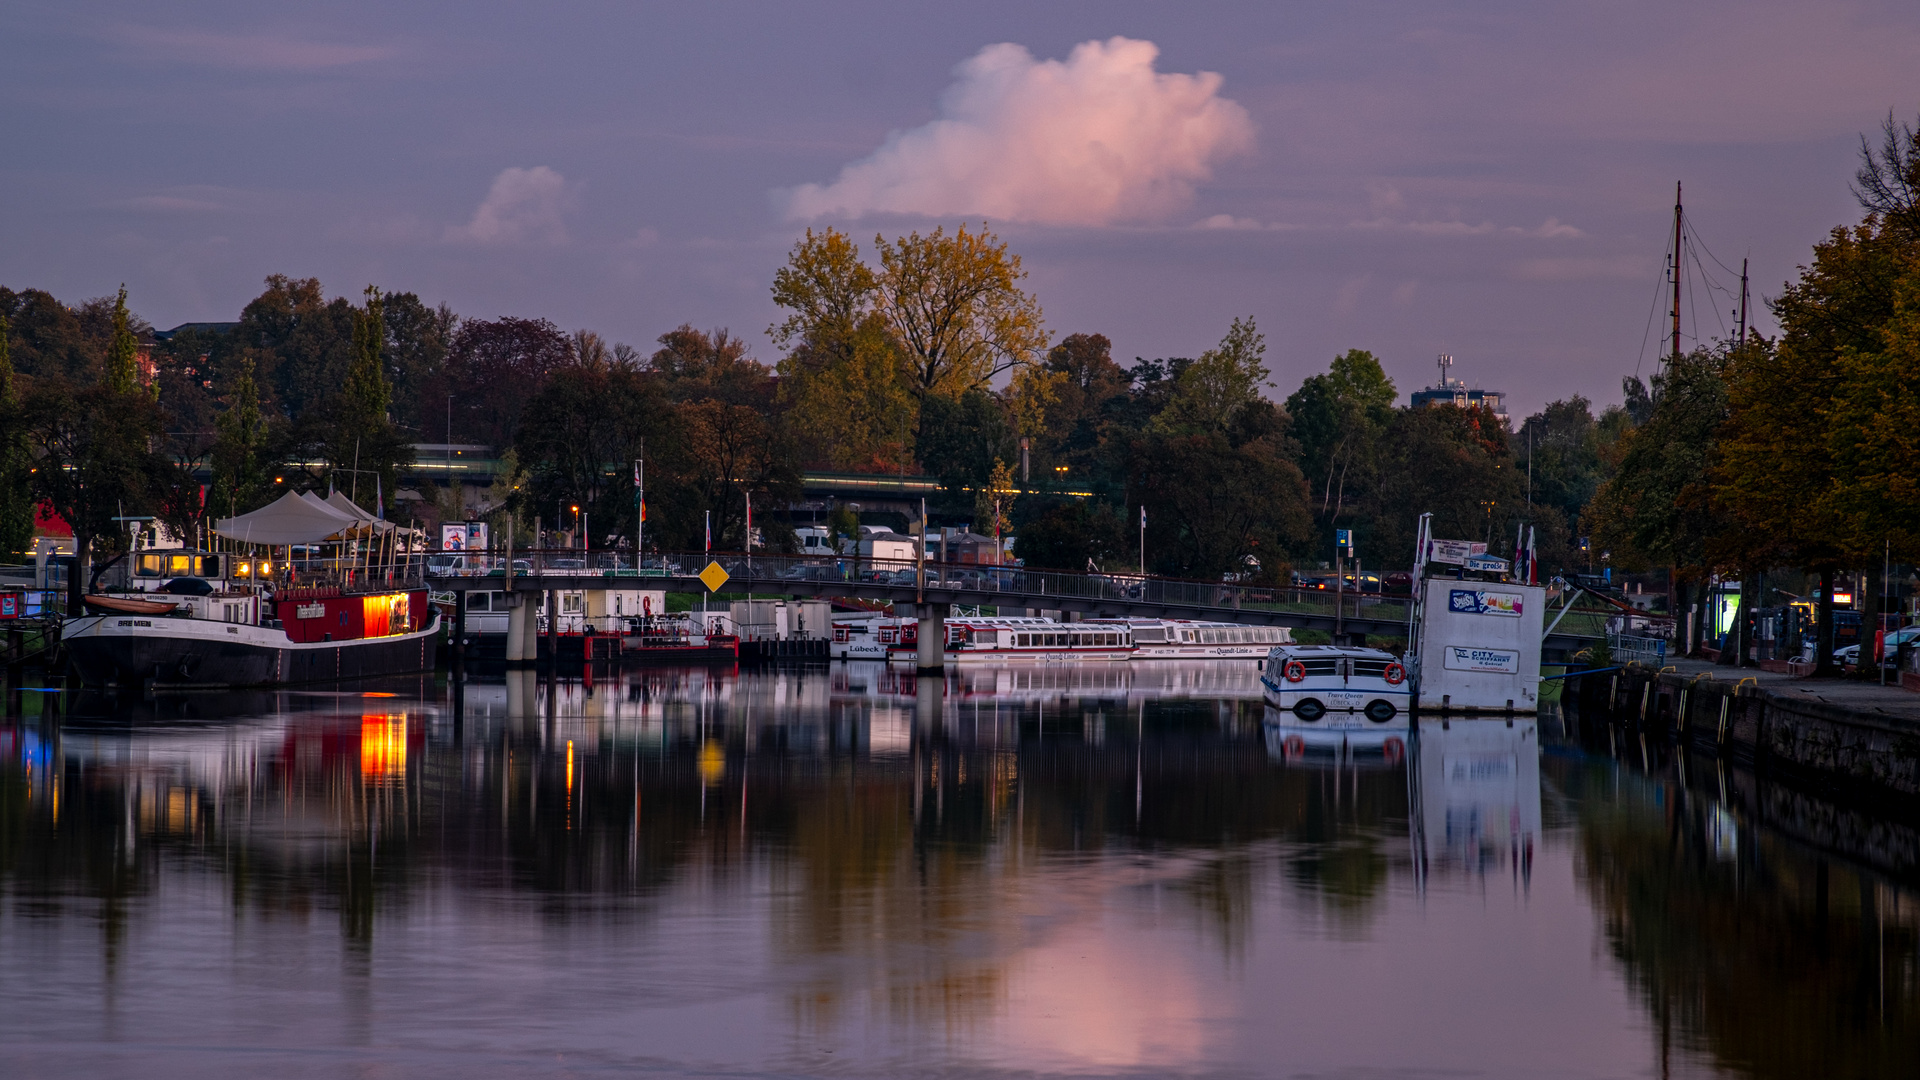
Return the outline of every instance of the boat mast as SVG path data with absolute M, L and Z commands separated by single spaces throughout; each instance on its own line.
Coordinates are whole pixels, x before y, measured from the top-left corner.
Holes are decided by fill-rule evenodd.
M 1681 295 L 1683 267 L 1683 213 L 1681 193 L 1681 183 L 1676 181 L 1676 202 L 1674 208 L 1674 231 L 1673 260 L 1671 266 L 1672 292 L 1672 361 L 1677 362 L 1681 357 Z
M 1738 316 L 1738 336 L 1736 340 L 1736 347 L 1744 347 L 1746 332 L 1748 312 L 1749 294 L 1748 259 L 1743 258 L 1740 300 Z

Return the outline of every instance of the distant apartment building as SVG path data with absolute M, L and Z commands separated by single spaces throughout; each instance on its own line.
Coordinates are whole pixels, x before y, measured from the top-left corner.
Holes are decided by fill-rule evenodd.
M 1449 373 L 1454 360 L 1449 354 L 1441 354 L 1438 358 L 1440 378 L 1438 385 L 1411 392 L 1410 400 L 1411 408 L 1421 408 L 1436 404 L 1448 404 L 1466 408 L 1485 407 L 1491 410 L 1502 426 L 1510 428 L 1511 424 L 1505 401 L 1504 391 L 1468 387 L 1464 381 L 1453 379 Z

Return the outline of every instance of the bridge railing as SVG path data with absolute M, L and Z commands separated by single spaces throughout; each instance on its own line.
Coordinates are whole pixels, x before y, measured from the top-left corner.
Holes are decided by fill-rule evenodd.
M 514 576 L 567 577 L 608 580 L 632 582 L 634 586 L 681 589 L 709 563 L 717 563 L 729 577 L 728 591 L 782 593 L 803 585 L 806 592 L 823 593 L 839 582 L 848 586 L 847 595 L 867 594 L 894 600 L 917 585 L 913 561 L 846 557 L 792 556 L 734 553 L 649 553 L 637 563 L 631 551 L 517 550 L 513 570 Z M 1022 607 L 1046 608 L 1048 598 L 1098 602 L 1103 600 L 1190 609 L 1249 609 L 1333 615 L 1336 595 L 1327 590 L 1104 573 L 1070 573 L 1005 566 L 930 562 L 925 565 L 925 591 L 936 594 L 1003 594 Z M 429 558 L 429 573 L 438 577 L 478 576 L 505 577 L 504 554 L 436 552 Z M 1403 596 L 1348 592 L 1342 600 L 1348 617 L 1385 621 L 1405 620 L 1409 599 Z

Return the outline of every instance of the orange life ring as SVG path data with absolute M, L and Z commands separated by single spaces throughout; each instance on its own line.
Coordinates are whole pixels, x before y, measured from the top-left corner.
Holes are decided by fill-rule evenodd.
M 643 610 L 643 616 L 651 616 L 651 602 L 650 597 L 643 596 L 642 602 Z
M 1383 756 L 1389 764 L 1397 763 L 1405 757 L 1405 744 L 1400 738 L 1388 738 L 1383 745 Z
M 1398 685 L 1405 679 L 1405 669 L 1399 663 L 1389 663 L 1384 670 L 1384 677 L 1389 684 Z
M 1304 756 L 1306 748 L 1304 738 L 1299 735 L 1288 735 L 1283 742 L 1283 750 L 1287 757 L 1296 759 Z
M 1304 663 L 1298 660 L 1288 660 L 1283 669 L 1284 678 L 1289 682 L 1299 683 L 1306 678 L 1307 673 Z

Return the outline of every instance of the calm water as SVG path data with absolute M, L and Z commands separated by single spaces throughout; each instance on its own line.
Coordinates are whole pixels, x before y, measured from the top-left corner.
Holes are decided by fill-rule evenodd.
M 0 727 L 0 1074 L 7 1076 L 274 1077 L 1153 1075 L 1361 1077 L 1920 1076 L 1915 894 L 1906 884 L 1754 826 L 1739 795 L 1752 779 L 1708 773 L 1692 786 L 1637 748 L 1568 746 L 1560 719 L 1429 726 L 1406 754 L 1343 760 L 1270 748 L 1253 671 L 1135 665 L 1044 673 L 979 671 L 921 684 L 871 667 L 786 675 L 662 669 L 548 691 L 533 681 L 469 685 L 461 710 L 428 683 L 357 693 L 190 699 L 120 711 L 82 699 L 58 724 L 31 718 Z

